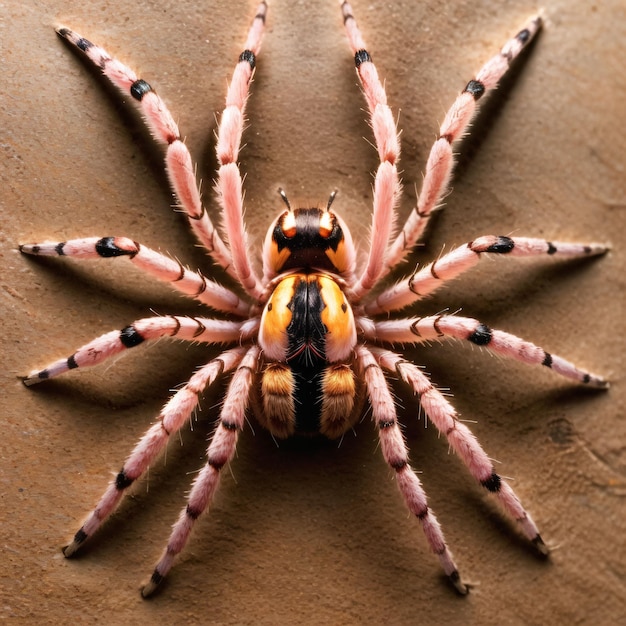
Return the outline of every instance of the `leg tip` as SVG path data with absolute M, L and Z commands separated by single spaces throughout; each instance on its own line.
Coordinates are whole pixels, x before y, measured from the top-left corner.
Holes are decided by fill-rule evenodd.
M 141 587 L 140 591 L 141 595 L 144 599 L 149 597 L 157 590 L 164 578 L 164 576 L 162 575 L 155 569 L 149 581 L 145 585 Z
M 62 26 L 57 26 L 59 27 L 55 27 L 55 32 L 61 37 L 67 39 L 71 37 L 72 33 L 72 32 L 69 28 Z
M 20 377 L 23 384 L 27 387 L 31 387 L 45 379 L 39 376 L 38 373 L 32 373 L 27 376 Z
M 589 375 L 588 379 L 585 379 L 583 382 L 587 385 L 596 389 L 603 390 L 608 390 L 610 387 L 610 382 L 602 377 L 593 375 Z
M 464 596 L 468 595 L 472 585 L 461 580 L 459 572 L 456 570 L 447 577 L 459 595 Z
M 532 543 L 540 554 L 541 555 L 546 557 L 549 555 L 550 551 L 549 547 L 545 543 L 539 534 L 532 540 Z
M 78 546 L 75 546 L 73 541 L 72 543 L 62 548 L 62 552 L 65 558 L 72 558 L 76 551 Z

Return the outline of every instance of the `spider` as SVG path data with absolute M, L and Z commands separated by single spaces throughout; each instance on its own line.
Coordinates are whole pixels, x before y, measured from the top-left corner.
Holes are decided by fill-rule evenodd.
M 384 459 L 393 470 L 406 507 L 419 521 L 429 545 L 455 589 L 465 595 L 468 591 L 415 471 L 411 467 L 387 378 L 394 376 L 411 389 L 428 418 L 444 436 L 475 479 L 494 496 L 540 554 L 549 553 L 536 525 L 506 480 L 496 473 L 492 462 L 453 407 L 419 367 L 393 350 L 394 344 L 416 344 L 455 337 L 526 363 L 546 366 L 562 376 L 598 388 L 608 388 L 608 382 L 531 343 L 470 318 L 443 313 L 419 317 L 393 318 L 389 315 L 419 301 L 479 262 L 483 255 L 525 257 L 541 255 L 564 257 L 601 255 L 608 249 L 605 245 L 566 243 L 510 236 L 483 236 L 455 249 L 375 295 L 372 290 L 400 264 L 422 236 L 427 223 L 447 191 L 453 167 L 453 143 L 464 134 L 482 97 L 494 87 L 541 26 L 540 16 L 533 18 L 469 81 L 448 112 L 430 152 L 418 201 L 404 225 L 394 234 L 394 216 L 400 193 L 398 131 L 383 87 L 348 2 L 340 2 L 347 37 L 369 111 L 379 162 L 374 182 L 371 239 L 363 267 L 357 268 L 355 244 L 345 223 L 333 209 L 334 191 L 325 205 L 293 208 L 284 191 L 279 190 L 285 207 L 268 229 L 262 249 L 262 275 L 258 274 L 249 251 L 243 216 L 242 177 L 237 164 L 244 122 L 244 110 L 264 29 L 268 3 L 260 2 L 229 86 L 217 134 L 218 173 L 215 185 L 224 227 L 217 229 L 202 204 L 191 156 L 166 105 L 149 84 L 103 49 L 65 27 L 57 33 L 85 54 L 124 95 L 131 94 L 156 140 L 166 145 L 166 171 L 177 199 L 199 241 L 239 287 L 234 291 L 127 237 L 110 236 L 20 245 L 23 254 L 102 259 L 123 257 L 156 278 L 224 315 L 226 319 L 169 315 L 144 318 L 99 337 L 23 380 L 29 386 L 74 369 L 95 365 L 123 351 L 162 337 L 231 346 L 199 368 L 165 405 L 154 424 L 139 441 L 89 516 L 63 551 L 67 558 L 75 554 L 115 509 L 131 485 L 144 473 L 174 435 L 190 418 L 204 390 L 222 376 L 230 376 L 220 416 L 207 451 L 207 461 L 196 478 L 165 549 L 141 595 L 152 595 L 185 545 L 196 520 L 211 503 L 219 484 L 221 470 L 231 461 L 249 409 L 274 438 L 319 434 L 335 440 L 354 427 L 368 401 Z

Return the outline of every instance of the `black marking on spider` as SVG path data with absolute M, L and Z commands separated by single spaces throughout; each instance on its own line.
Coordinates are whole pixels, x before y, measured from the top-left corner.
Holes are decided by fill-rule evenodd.
M 198 510 L 193 508 L 189 505 L 187 505 L 186 510 L 186 515 L 192 519 L 195 520 L 200 516 L 201 512 L 201 511 Z
M 198 327 L 193 336 L 194 338 L 199 336 L 203 334 L 206 330 L 206 326 L 204 324 L 194 317 L 192 319 L 197 323 Z
M 557 252 L 557 248 L 550 242 L 546 242 L 548 243 L 548 248 L 547 253 L 550 255 L 554 254 Z
M 224 461 L 218 461 L 211 457 L 210 456 L 207 460 L 208 465 L 214 469 L 218 472 L 220 472 L 223 467 L 225 463 Z
M 95 245 L 95 249 L 99 256 L 106 258 L 116 257 L 126 255 L 130 256 L 131 258 L 136 255 L 139 250 L 139 246 L 137 243 L 137 251 L 128 250 L 118 247 L 115 243 L 115 237 L 103 237 Z
M 73 542 L 78 545 L 84 542 L 88 537 L 87 533 L 86 533 L 82 528 L 77 531 L 75 535 L 74 534 Z
M 142 79 L 138 79 L 134 82 L 133 82 L 130 88 L 130 95 L 138 101 L 141 101 L 144 96 L 148 93 L 153 90 L 149 83 Z
M 497 241 L 486 249 L 486 252 L 494 253 L 498 253 L 505 254 L 511 252 L 515 246 L 514 241 L 510 237 L 502 236 L 498 236 Z
M 72 354 L 67 360 L 67 365 L 68 369 L 75 369 L 79 367 L 79 366 L 75 359 L 75 354 Z
M 465 87 L 464 92 L 470 93 L 476 101 L 480 99 L 485 92 L 485 88 L 484 84 L 480 81 L 476 80 L 470 80 Z
M 131 348 L 136 346 L 140 344 L 144 341 L 144 337 L 131 325 L 121 330 L 119 339 L 122 344 L 127 348 Z
M 345 13 L 346 9 L 347 2 L 344 1 L 342 4 L 342 8 L 344 12 L 344 24 L 350 19 L 355 19 L 352 13 L 346 12 Z
M 134 481 L 134 479 L 127 476 L 123 467 L 122 469 L 117 475 L 115 481 L 115 485 L 118 490 L 123 490 L 129 487 Z
M 55 252 L 60 256 L 64 256 L 64 248 L 66 244 L 66 242 L 59 242 L 55 247 Z
M 425 519 L 429 514 L 429 508 L 427 505 L 425 508 L 417 513 L 416 514 L 417 519 L 421 521 Z
M 551 369 L 553 360 L 551 354 L 547 352 L 544 352 L 544 358 L 541 364 L 547 367 Z
M 403 470 L 408 464 L 406 460 L 407 459 L 398 459 L 400 460 L 393 461 L 389 463 L 392 468 L 397 472 L 399 472 Z
M 486 488 L 490 492 L 494 493 L 499 491 L 501 487 L 501 478 L 497 473 L 493 472 L 490 477 L 482 481 L 481 482 L 482 486 Z
M 357 68 L 363 63 L 372 61 L 370 54 L 364 49 L 360 49 L 355 54 L 355 65 Z
M 177 316 L 171 315 L 170 318 L 171 319 L 176 323 L 176 326 L 171 336 L 176 336 L 180 330 L 181 326 L 180 322 Z
M 299 409 L 296 413 L 296 431 L 302 433 L 320 432 L 321 405 L 319 400 L 322 396 L 322 373 L 325 362 L 325 336 L 328 330 L 322 321 L 321 315 L 326 306 L 323 300 L 319 284 L 315 281 L 299 280 L 291 301 L 287 306 L 292 311 L 292 319 L 287 327 L 288 343 L 288 352 L 287 361 L 295 377 Z
M 254 52 L 250 50 L 246 49 L 240 54 L 239 58 L 239 62 L 248 62 L 250 66 L 254 71 L 256 63 L 256 58 Z
M 265 13 L 260 12 L 255 15 L 255 19 L 260 19 L 265 25 L 266 17 Z M 263 0 L 262 0 L 261 4 L 267 9 L 267 3 Z
M 442 332 L 440 328 L 440 321 L 443 316 L 444 315 L 438 315 L 433 322 L 433 327 L 434 329 L 437 333 L 439 337 L 442 337 L 446 334 Z
M 335 253 L 344 240 L 343 231 L 337 221 L 333 219 L 331 232 L 325 237 L 320 232 L 320 217 L 323 212 L 318 208 L 310 208 L 308 209 L 299 209 L 294 212 L 296 221 L 295 234 L 290 237 L 286 235 L 283 227 L 284 221 L 289 213 L 287 212 L 278 220 L 272 234 L 272 238 L 276 245 L 279 253 L 286 248 L 292 253 L 285 261 L 281 268 L 282 271 L 305 267 L 313 267 L 324 270 L 334 271 L 334 264 L 325 252 L 330 249 Z
M 85 38 L 82 37 L 77 40 L 75 44 L 81 51 L 86 52 L 89 48 L 93 47 L 94 44 Z M 59 35 L 67 39 L 71 38 L 72 32 L 69 28 L 62 28 L 57 31 Z
M 522 29 L 516 36 L 516 40 L 517 39 L 521 42 L 519 43 L 525 44 L 530 38 L 530 31 L 527 29 Z
M 467 338 L 471 342 L 477 345 L 482 346 L 488 345 L 491 341 L 493 336 L 492 330 L 486 325 L 481 323 L 476 328 Z

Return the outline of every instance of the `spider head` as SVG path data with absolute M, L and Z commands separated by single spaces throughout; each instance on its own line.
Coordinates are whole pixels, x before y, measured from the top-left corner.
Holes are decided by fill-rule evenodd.
M 353 247 L 350 234 L 342 219 L 329 209 L 337 192 L 332 193 L 325 208 L 292 208 L 284 192 L 279 190 L 287 208 L 272 224 L 267 235 L 265 245 L 265 256 L 266 264 L 273 272 L 278 273 L 293 270 L 315 270 L 343 274 L 354 270 L 354 262 Z

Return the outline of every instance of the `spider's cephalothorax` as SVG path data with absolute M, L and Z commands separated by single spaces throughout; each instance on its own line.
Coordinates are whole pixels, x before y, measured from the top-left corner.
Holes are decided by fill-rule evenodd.
M 193 413 L 201 393 L 222 375 L 231 374 L 215 432 L 208 447 L 206 464 L 199 472 L 166 547 L 142 593 L 145 597 L 155 590 L 186 543 L 194 523 L 210 503 L 218 487 L 221 470 L 233 457 L 248 408 L 276 438 L 299 433 L 320 433 L 332 438 L 342 436 L 359 418 L 363 401 L 368 399 L 384 459 L 393 471 L 407 508 L 421 523 L 426 539 L 455 588 L 463 595 L 468 592 L 408 456 L 387 377 L 394 377 L 412 390 L 421 408 L 480 485 L 497 498 L 506 513 L 541 553 L 549 552 L 535 524 L 506 480 L 497 475 L 491 460 L 449 402 L 417 365 L 390 349 L 393 345 L 426 343 L 449 338 L 460 339 L 529 364 L 542 365 L 571 380 L 598 388 L 608 388 L 608 382 L 529 342 L 466 317 L 444 314 L 400 318 L 389 315 L 412 305 L 476 264 L 483 255 L 516 257 L 600 255 L 608 249 L 604 245 L 567 243 L 522 237 L 483 236 L 457 248 L 403 280 L 372 295 L 372 289 L 405 258 L 423 234 L 428 219 L 444 197 L 453 168 L 453 142 L 463 136 L 481 98 L 498 83 L 508 67 L 541 26 L 539 17 L 532 18 L 467 84 L 446 115 L 427 162 L 417 204 L 398 233 L 392 234 L 395 206 L 401 196 L 397 166 L 401 144 L 384 89 L 347 2 L 340 2 L 345 28 L 367 104 L 379 159 L 374 186 L 371 239 L 365 265 L 357 269 L 355 247 L 346 226 L 330 208 L 334 193 L 325 208 L 292 208 L 282 193 L 287 208 L 269 228 L 262 255 L 262 278 L 257 274 L 248 246 L 243 217 L 242 178 L 237 164 L 247 95 L 259 52 L 267 8 L 263 0 L 258 8 L 230 84 L 218 132 L 216 186 L 228 244 L 213 223 L 201 200 L 192 160 L 170 111 L 149 84 L 101 48 L 65 27 L 57 32 L 87 56 L 123 92 L 139 105 L 155 138 L 166 147 L 166 168 L 175 194 L 196 236 L 215 262 L 225 270 L 239 288 L 232 290 L 127 237 L 110 236 L 20 245 L 22 253 L 104 259 L 123 258 L 203 304 L 226 314 L 227 319 L 199 316 L 148 317 L 94 339 L 71 354 L 25 377 L 28 386 L 72 369 L 95 365 L 118 353 L 162 337 L 230 346 L 197 370 L 187 383 L 170 398 L 155 422 L 136 445 L 94 509 L 63 553 L 71 557 L 111 514 L 131 485 L 142 475 Z

